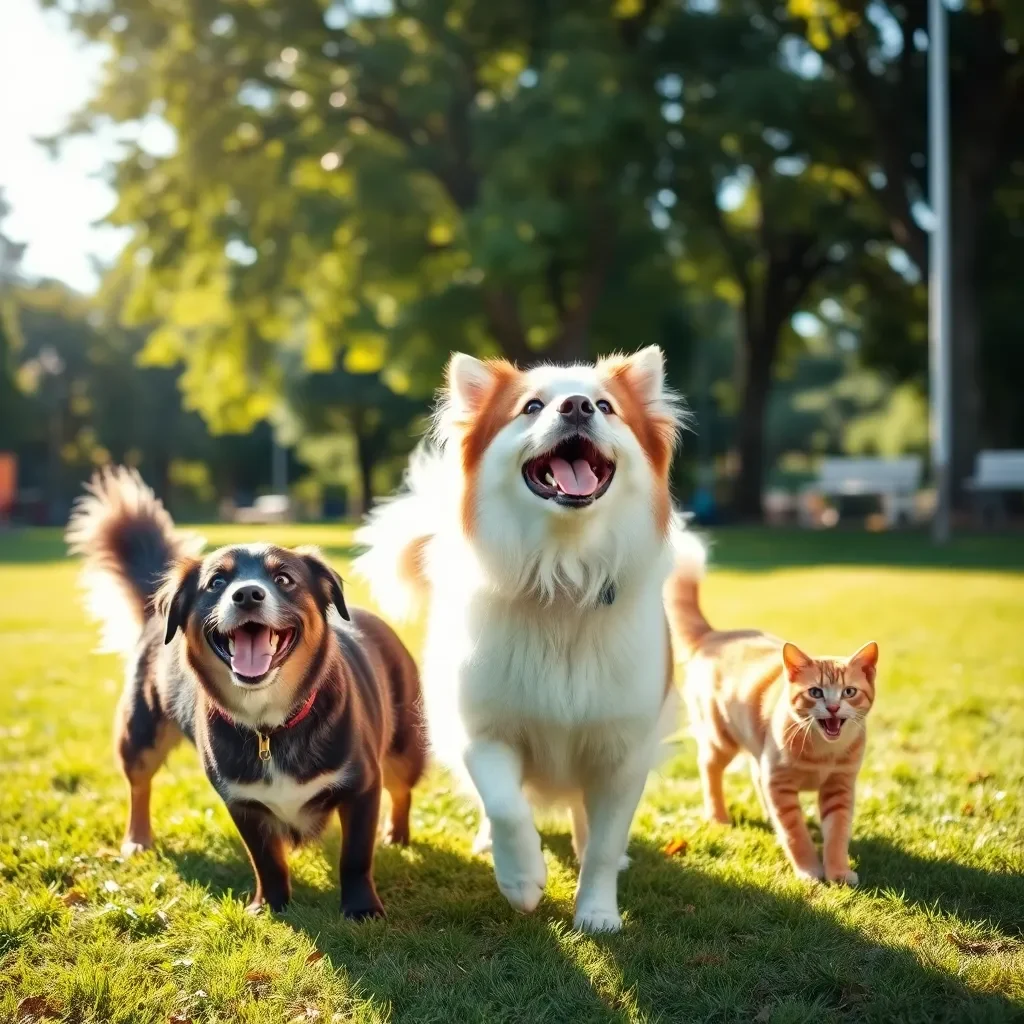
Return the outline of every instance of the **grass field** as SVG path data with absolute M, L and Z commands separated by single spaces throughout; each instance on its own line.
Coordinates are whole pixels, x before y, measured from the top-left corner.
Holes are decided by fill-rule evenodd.
M 252 877 L 242 846 L 189 748 L 177 750 L 155 784 L 156 851 L 124 863 L 118 855 L 125 795 L 111 756 L 110 722 L 121 679 L 116 658 L 91 654 L 97 636 L 78 606 L 74 563 L 65 560 L 57 532 L 0 534 L 0 1022 L 42 1016 L 74 1022 L 339 1021 L 722 1021 L 1024 1021 L 1024 540 L 966 539 L 940 554 L 916 536 L 724 531 L 716 540 L 715 567 L 705 587 L 705 611 L 717 625 L 761 625 L 820 653 L 847 653 L 874 637 L 883 651 L 877 704 L 872 714 L 852 850 L 862 888 L 805 887 L 793 880 L 742 772 L 726 777 L 735 828 L 702 823 L 692 743 L 685 741 L 648 789 L 633 829 L 633 865 L 620 882 L 626 926 L 617 937 L 585 937 L 571 930 L 575 870 L 565 822 L 552 818 L 543 828 L 550 878 L 546 897 L 532 917 L 517 916 L 498 894 L 488 861 L 469 852 L 476 812 L 435 770 L 415 800 L 413 847 L 379 851 L 376 877 L 388 920 L 353 926 L 337 916 L 338 831 L 292 856 L 296 899 L 284 915 L 249 917 L 242 910 Z M 269 532 L 285 542 L 320 542 L 343 572 L 350 552 L 339 528 L 299 527 L 255 532 L 215 527 L 207 534 L 217 541 Z M 685 840 L 681 854 L 664 852 L 672 840 Z

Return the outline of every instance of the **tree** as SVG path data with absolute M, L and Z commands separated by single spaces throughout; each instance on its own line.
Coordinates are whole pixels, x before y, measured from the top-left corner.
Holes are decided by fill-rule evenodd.
M 219 429 L 241 429 L 270 412 L 284 380 L 277 348 L 300 348 L 310 371 L 331 371 L 340 357 L 351 372 L 377 372 L 396 391 L 426 391 L 452 344 L 503 353 L 526 364 L 543 356 L 568 360 L 586 354 L 594 337 L 606 349 L 640 341 L 654 330 L 671 287 L 671 267 L 645 209 L 652 133 L 661 125 L 653 90 L 650 26 L 664 6 L 655 1 L 496 4 L 483 0 L 399 0 L 386 8 L 311 0 L 264 6 L 205 0 L 187 5 L 117 0 L 77 6 L 73 22 L 88 38 L 107 40 L 115 52 L 102 87 L 73 128 L 84 131 L 106 120 L 134 124 L 157 112 L 173 130 L 175 145 L 167 156 L 130 149 L 114 171 L 119 201 L 111 220 L 134 231 L 113 281 L 131 289 L 130 313 L 136 322 L 157 324 L 146 352 L 150 362 L 186 362 L 183 386 L 192 405 Z
M 1014 0 L 984 0 L 949 11 L 952 148 L 952 312 L 954 445 L 951 470 L 958 500 L 964 498 L 960 485 L 972 473 L 974 456 L 984 432 L 982 330 L 984 325 L 981 264 L 986 250 L 986 226 L 998 183 L 1022 152 L 1019 127 L 1024 121 L 1024 8 Z M 927 193 L 926 82 L 927 60 L 927 0 L 885 0 L 870 4 L 863 0 L 789 0 L 792 12 L 802 17 L 806 35 L 826 62 L 827 70 L 847 87 L 871 133 L 871 144 L 851 166 L 868 187 L 888 219 L 891 236 L 925 274 L 928 261 L 928 244 L 921 211 Z
M 392 392 L 377 374 L 352 374 L 340 369 L 327 373 L 309 373 L 299 372 L 289 375 L 286 393 L 291 432 L 295 438 L 316 439 L 331 435 L 343 435 L 352 438 L 358 470 L 359 504 L 352 510 L 356 515 L 368 511 L 375 493 L 374 478 L 376 467 L 387 456 L 407 454 L 415 444 L 420 433 L 417 422 L 425 418 L 425 404 Z
M 784 59 L 784 44 L 790 24 L 786 14 L 768 4 L 753 4 L 760 16 L 752 21 L 750 3 L 725 4 L 715 15 L 682 14 L 664 41 L 661 88 L 668 102 L 686 110 L 679 127 L 666 128 L 661 163 L 668 207 L 679 221 L 685 255 L 685 275 L 703 291 L 714 290 L 735 302 L 742 364 L 736 440 L 739 468 L 732 499 L 735 515 L 759 520 L 765 479 L 766 415 L 780 346 L 794 314 L 808 304 L 813 293 L 853 272 L 867 242 L 884 229 L 864 199 L 864 185 L 842 165 L 859 143 L 858 125 L 843 114 L 841 92 L 829 80 L 800 76 Z

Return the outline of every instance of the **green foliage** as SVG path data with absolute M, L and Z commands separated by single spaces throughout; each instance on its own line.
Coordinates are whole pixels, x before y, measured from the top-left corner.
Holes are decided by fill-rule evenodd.
M 117 207 L 111 219 L 135 233 L 111 281 L 126 290 L 128 315 L 136 323 L 154 324 L 145 359 L 158 365 L 186 362 L 183 386 L 190 402 L 216 428 L 236 430 L 267 415 L 281 386 L 280 349 L 299 350 L 309 370 L 330 371 L 340 358 L 352 372 L 382 372 L 394 390 L 424 394 L 433 386 L 449 343 L 529 360 L 536 354 L 584 354 L 592 330 L 600 348 L 620 346 L 622 325 L 629 324 L 638 341 L 654 332 L 673 283 L 655 231 L 644 211 L 651 134 L 659 128 L 644 10 L 633 16 L 590 0 L 558 5 L 423 1 L 376 9 L 304 0 L 286 5 L 242 5 L 210 0 L 194 5 L 155 6 L 144 0 L 119 0 L 76 12 L 77 27 L 115 50 L 103 86 L 77 122 L 81 130 L 105 118 L 132 124 L 158 112 L 174 132 L 175 148 L 168 156 L 131 149 L 116 167 Z M 642 302 L 645 293 L 660 294 L 660 303 Z

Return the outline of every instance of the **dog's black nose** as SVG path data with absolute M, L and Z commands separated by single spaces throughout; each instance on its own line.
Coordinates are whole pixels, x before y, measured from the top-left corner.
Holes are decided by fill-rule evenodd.
M 266 595 L 264 589 L 257 585 L 248 585 L 239 587 L 232 593 L 232 599 L 235 604 L 243 608 L 252 608 L 257 606 L 264 601 Z
M 582 395 L 574 395 L 565 398 L 559 407 L 560 414 L 566 419 L 578 425 L 590 419 L 596 411 L 590 399 Z

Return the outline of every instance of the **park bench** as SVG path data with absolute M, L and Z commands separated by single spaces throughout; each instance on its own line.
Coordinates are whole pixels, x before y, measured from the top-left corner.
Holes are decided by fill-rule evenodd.
M 1024 491 L 1024 450 L 986 450 L 979 453 L 976 458 L 974 475 L 965 482 L 965 486 L 975 494 L 978 513 L 982 519 L 1006 519 L 1005 494 L 1012 491 Z
M 858 496 L 876 496 L 881 499 L 883 515 L 888 526 L 893 526 L 904 520 L 908 521 L 914 517 L 916 494 L 920 487 L 923 471 L 923 460 L 916 456 L 897 458 L 830 457 L 823 460 L 816 479 L 805 487 L 801 495 L 800 518 L 803 525 L 818 525 L 816 504 L 820 505 L 822 497 L 840 498 Z
M 291 520 L 291 504 L 288 495 L 264 495 L 256 498 L 252 506 L 237 508 L 234 513 L 234 520 L 239 523 L 262 524 L 267 524 L 287 522 Z

